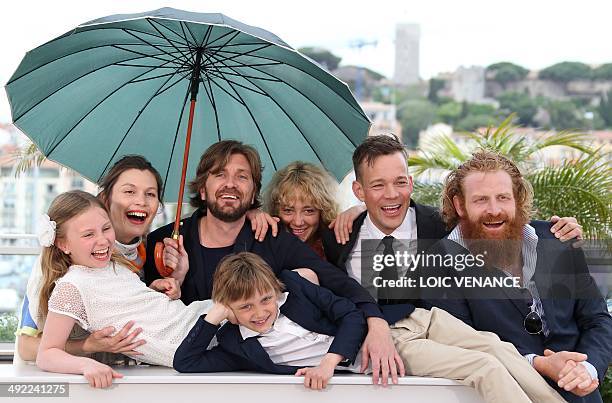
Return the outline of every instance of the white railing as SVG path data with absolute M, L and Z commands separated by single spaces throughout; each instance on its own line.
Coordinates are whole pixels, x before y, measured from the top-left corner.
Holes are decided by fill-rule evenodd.
M 22 246 L 6 245 L 2 245 L 2 240 L 30 240 L 32 244 L 36 244 L 36 235 L 32 234 L 0 234 L 0 255 L 32 255 L 34 256 L 40 254 L 40 246 Z

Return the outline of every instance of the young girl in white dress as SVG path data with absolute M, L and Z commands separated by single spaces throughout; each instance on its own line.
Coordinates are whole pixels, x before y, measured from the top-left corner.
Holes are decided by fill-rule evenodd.
M 90 332 L 110 326 L 120 330 L 130 319 L 135 321 L 137 326 L 143 329 L 139 337 L 147 342 L 135 349 L 140 354 L 134 357 L 143 362 L 171 367 L 175 351 L 200 315 L 205 314 L 211 306 L 211 301 L 196 301 L 186 307 L 180 300 L 180 287 L 174 278 L 157 279 L 148 287 L 141 281 L 128 261 L 114 252 L 115 234 L 105 206 L 94 196 L 82 191 L 72 191 L 61 194 L 54 200 L 49 209 L 49 228 L 54 228 L 54 239 L 42 251 L 41 264 L 43 276 L 42 295 L 50 295 L 48 304 L 41 302 L 41 314 L 46 315 L 45 326 L 36 362 L 41 369 L 53 372 L 83 374 L 93 387 L 109 387 L 113 379 L 122 376 L 108 366 L 86 357 L 73 356 L 65 351 L 66 341 L 75 323 Z

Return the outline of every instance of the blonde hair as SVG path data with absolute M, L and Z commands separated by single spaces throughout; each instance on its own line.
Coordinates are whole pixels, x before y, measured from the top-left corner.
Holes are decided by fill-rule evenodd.
M 457 195 L 463 204 L 465 197 L 463 187 L 463 183 L 467 175 L 473 172 L 487 172 L 502 171 L 507 173 L 511 177 L 513 188 L 513 194 L 515 199 L 517 210 L 517 218 L 521 219 L 525 222 L 528 222 L 532 214 L 533 198 L 533 191 L 531 185 L 522 175 L 516 164 L 504 156 L 496 152 L 488 150 L 479 150 L 474 153 L 470 159 L 462 164 L 454 170 L 447 176 L 442 194 L 442 198 L 441 215 L 448 229 L 455 227 L 459 221 L 459 216 L 453 203 L 453 198 Z
M 241 253 L 229 255 L 222 259 L 215 272 L 213 279 L 212 299 L 216 302 L 227 305 L 236 301 L 251 298 L 257 291 L 261 294 L 272 291 L 276 294 L 282 293 L 284 285 L 276 276 L 268 264 L 259 256 L 250 252 L 239 252 Z
M 103 202 L 94 196 L 86 192 L 79 190 L 74 190 L 60 194 L 54 199 L 49 208 L 48 214 L 51 220 L 56 222 L 56 234 L 54 244 L 44 248 L 41 254 L 42 283 L 40 291 L 38 315 L 40 320 L 44 321 L 48 311 L 48 301 L 55 286 L 55 281 L 65 275 L 72 263 L 69 255 L 64 253 L 57 245 L 57 241 L 66 238 L 66 223 L 75 217 L 83 213 L 93 207 L 98 207 L 108 212 Z M 111 261 L 131 267 L 128 260 L 118 254 L 113 253 Z
M 310 200 L 313 207 L 319 210 L 321 214 L 320 226 L 327 225 L 336 218 L 339 209 L 335 197 L 338 185 L 336 181 L 323 169 L 311 163 L 297 161 L 288 165 L 275 173 L 264 195 L 264 209 L 273 216 L 279 216 L 281 206 L 289 205 L 299 197 L 303 201 Z

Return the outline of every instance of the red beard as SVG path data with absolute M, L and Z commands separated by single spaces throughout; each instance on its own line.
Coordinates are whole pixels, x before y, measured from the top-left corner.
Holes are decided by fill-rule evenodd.
M 461 219 L 459 224 L 463 238 L 472 254 L 482 256 L 487 266 L 506 270 L 515 271 L 517 267 L 520 272 L 522 266 L 521 253 L 522 248 L 523 228 L 526 223 L 525 221 L 516 216 L 511 221 L 506 213 L 502 213 L 496 216 L 488 214 L 484 215 L 473 221 L 468 218 Z M 504 220 L 504 227 L 501 233 L 494 234 L 488 233 L 484 223 L 487 222 L 498 222 Z

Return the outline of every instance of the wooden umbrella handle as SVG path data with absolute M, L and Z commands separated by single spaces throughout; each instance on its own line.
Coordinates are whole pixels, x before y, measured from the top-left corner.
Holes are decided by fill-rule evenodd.
M 155 266 L 157 270 L 162 277 L 167 277 L 171 275 L 173 271 L 173 269 L 169 267 L 164 265 L 163 258 L 164 246 L 163 242 L 157 242 L 155 245 L 154 254 L 154 258 Z

